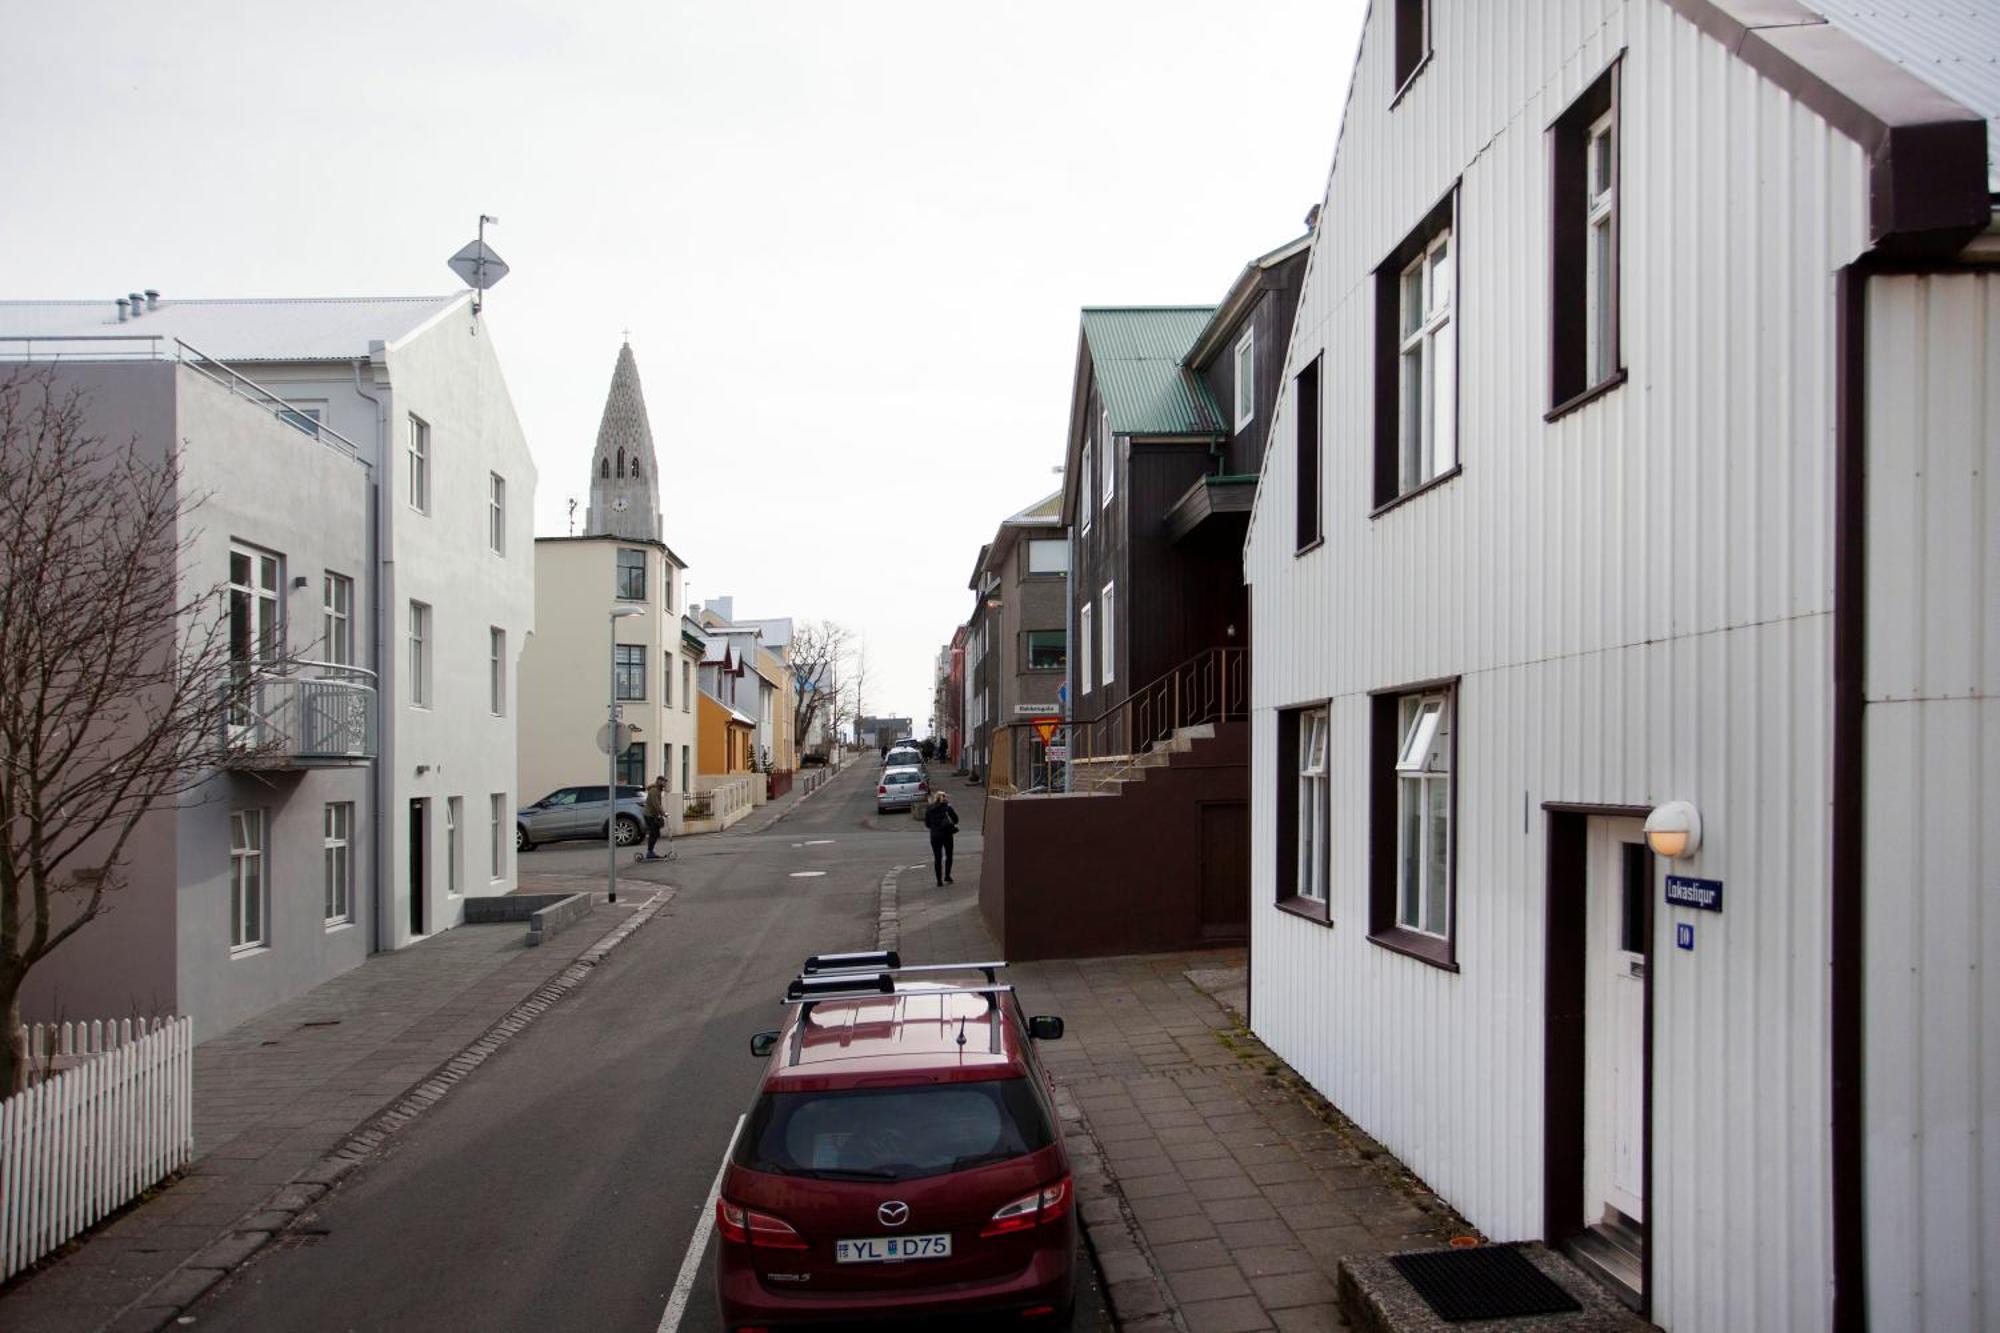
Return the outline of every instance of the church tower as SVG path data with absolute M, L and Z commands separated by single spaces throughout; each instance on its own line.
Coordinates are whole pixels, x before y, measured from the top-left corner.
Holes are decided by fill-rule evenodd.
M 591 486 L 584 535 L 609 535 L 633 540 L 660 541 L 662 532 L 657 462 L 634 354 L 628 343 L 621 347 L 600 425 L 591 466 Z

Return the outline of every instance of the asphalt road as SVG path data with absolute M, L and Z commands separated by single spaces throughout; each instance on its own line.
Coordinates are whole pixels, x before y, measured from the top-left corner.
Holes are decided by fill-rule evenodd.
M 729 1137 L 754 1091 L 761 1064 L 747 1053 L 748 1035 L 781 1022 L 778 994 L 808 953 L 873 947 L 879 882 L 889 868 L 929 859 L 921 827 L 904 815 L 876 815 L 871 764 L 857 764 L 768 832 L 687 839 L 676 862 L 621 867 L 621 896 L 650 892 L 647 879 L 677 885 L 675 901 L 602 964 L 595 975 L 356 1172 L 295 1228 L 189 1311 L 193 1326 L 226 1330 L 549 1329 L 658 1330 Z M 705 1254 L 680 1329 L 717 1330 L 710 1257 Z M 579 845 L 529 852 L 535 869 L 588 871 L 603 866 L 603 851 Z M 1108 1328 L 1094 1280 L 1079 1301 L 1078 1329 Z

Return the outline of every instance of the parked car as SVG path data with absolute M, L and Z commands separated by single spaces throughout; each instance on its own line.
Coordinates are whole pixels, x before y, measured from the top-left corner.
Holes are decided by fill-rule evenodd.
M 885 770 L 878 781 L 877 799 L 878 813 L 909 809 L 928 798 L 929 788 L 926 775 L 921 767 L 897 767 Z
M 908 1318 L 951 1319 L 998 1315 L 1031 1327 L 1063 1328 L 1072 1315 L 1076 1241 L 1073 1184 L 1049 1081 L 1033 1043 L 1062 1036 L 1061 1018 L 1025 1016 L 1011 987 L 994 984 L 998 963 L 903 968 L 894 952 L 810 958 L 786 994 L 792 1011 L 782 1028 L 753 1036 L 750 1050 L 769 1061 L 721 1178 L 717 1209 L 716 1286 L 723 1327 L 732 1330 L 835 1319 L 853 1327 L 879 1327 Z
M 560 787 L 540 800 L 517 811 L 516 850 L 527 851 L 541 843 L 572 839 L 595 839 L 603 842 L 609 834 L 619 846 L 632 846 L 644 837 L 644 808 L 642 787 L 619 785 L 615 828 L 606 828 L 611 814 L 607 785 Z

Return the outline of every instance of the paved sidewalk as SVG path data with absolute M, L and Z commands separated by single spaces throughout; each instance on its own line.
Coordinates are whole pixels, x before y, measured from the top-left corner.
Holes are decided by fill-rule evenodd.
M 1345 1329 L 1334 1300 L 1341 1257 L 1435 1247 L 1472 1229 L 1265 1049 L 1215 996 L 1241 1003 L 1243 951 L 1223 951 L 1037 963 L 1010 969 L 1026 1008 L 1064 1015 L 1067 1036 L 1043 1048 L 1069 1129 L 1081 1216 L 1120 1328 L 1148 1333 Z M 921 962 L 997 956 L 977 909 L 978 866 L 962 861 L 956 884 L 939 891 L 925 868 L 904 871 L 893 885 L 893 924 L 905 960 Z
M 197 1046 L 194 1057 L 194 1162 L 187 1173 L 0 1294 L 0 1328 L 62 1333 L 106 1327 L 142 1298 L 152 1311 L 183 1304 L 216 1279 L 236 1248 L 246 1256 L 289 1217 L 251 1213 L 271 1206 L 282 1189 L 322 1191 L 326 1182 L 295 1186 L 385 1110 L 395 1116 L 413 1092 L 419 1102 L 436 1099 L 423 1091 L 471 1045 L 594 951 L 660 890 L 645 885 L 630 901 L 597 905 L 590 915 L 538 948 L 526 948 L 523 924 L 462 926 L 397 952 L 382 954 L 306 994 Z M 159 1319 L 140 1310 L 116 1326 L 152 1327 Z

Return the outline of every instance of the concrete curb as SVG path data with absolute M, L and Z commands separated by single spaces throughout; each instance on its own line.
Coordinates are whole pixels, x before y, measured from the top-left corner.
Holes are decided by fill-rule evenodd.
M 878 889 L 878 927 L 876 948 L 883 950 L 895 950 L 900 948 L 900 897 L 899 882 L 901 874 L 908 870 L 924 868 L 920 865 L 892 866 L 883 876 Z
M 170 1326 L 207 1291 L 255 1255 L 396 1133 L 423 1115 L 456 1085 L 571 991 L 584 982 L 599 963 L 672 900 L 677 890 L 666 886 L 558 974 L 536 989 L 486 1032 L 367 1119 L 337 1147 L 243 1215 L 234 1227 L 177 1267 L 102 1327 L 109 1333 L 148 1333 Z

